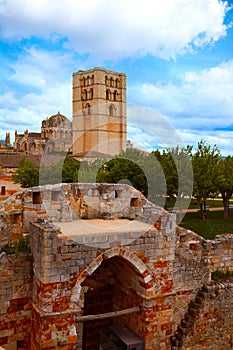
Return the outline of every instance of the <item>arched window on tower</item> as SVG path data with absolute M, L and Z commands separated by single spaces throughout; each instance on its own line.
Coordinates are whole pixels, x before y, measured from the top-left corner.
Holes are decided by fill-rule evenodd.
M 109 100 L 110 100 L 110 92 L 108 88 L 106 91 L 106 99 Z
M 113 87 L 114 82 L 112 76 L 110 79 L 110 86 Z
M 90 86 L 91 84 L 91 79 L 88 75 L 87 80 L 87 85 Z
M 114 115 L 114 106 L 112 103 L 109 107 L 109 115 L 112 116 Z
M 115 89 L 113 96 L 114 101 L 117 101 L 117 91 Z
M 87 113 L 85 114 L 90 115 L 91 115 L 91 108 L 90 104 L 87 104 L 86 107 L 86 111 Z

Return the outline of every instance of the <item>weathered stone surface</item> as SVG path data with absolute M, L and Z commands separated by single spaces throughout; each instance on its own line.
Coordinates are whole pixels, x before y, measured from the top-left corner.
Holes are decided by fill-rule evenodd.
M 53 186 L 38 187 L 34 189 L 28 189 L 17 197 L 17 206 L 27 202 L 27 210 L 23 214 L 31 213 L 28 218 L 32 256 L 31 261 L 25 254 L 9 255 L 2 253 L 0 257 L 0 344 L 8 350 L 17 348 L 18 343 L 22 349 L 71 349 L 82 348 L 83 326 L 75 323 L 75 315 L 80 317 L 85 314 L 84 303 L 88 291 L 111 287 L 112 307 L 115 311 L 140 306 L 140 311 L 117 317 L 118 321 L 125 324 L 145 341 L 145 350 L 163 349 L 167 350 L 183 344 L 183 349 L 205 349 L 209 347 L 214 350 L 231 348 L 232 340 L 229 326 L 232 321 L 232 285 L 219 283 L 217 295 L 213 286 L 209 285 L 211 273 L 217 269 L 233 270 L 233 235 L 217 236 L 215 241 L 206 241 L 194 233 L 175 226 L 175 216 L 148 202 L 139 192 L 126 185 L 80 184 L 60 184 L 62 202 L 53 203 L 51 194 Z M 81 220 L 76 205 L 79 201 L 87 208 L 91 202 L 90 220 Z M 101 207 L 105 208 L 105 201 L 111 207 L 114 220 L 97 219 L 101 216 Z M 33 190 L 46 194 L 46 203 L 33 204 Z M 16 196 L 3 205 L 5 215 L 16 206 Z M 20 235 L 26 229 L 20 219 L 14 228 L 21 227 Z M 198 307 L 188 310 L 189 302 L 195 299 Z M 61 223 L 60 208 L 67 211 Z M 126 214 L 135 221 L 118 219 Z M 56 225 L 47 219 L 48 212 L 56 222 Z M 197 293 L 204 284 L 207 284 L 206 290 Z M 214 339 L 216 345 L 209 343 L 210 336 Z M 138 211 L 132 210 L 132 199 Z M 78 220 L 70 222 L 70 216 Z M 7 227 L 11 229 L 9 220 Z M 74 209 L 75 215 L 70 215 Z M 9 235 L 9 242 L 13 238 Z M 198 336 L 201 331 L 203 337 Z

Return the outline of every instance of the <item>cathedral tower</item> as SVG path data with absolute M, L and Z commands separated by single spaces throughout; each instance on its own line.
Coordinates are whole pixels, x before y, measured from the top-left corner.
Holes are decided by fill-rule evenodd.
M 80 71 L 73 74 L 73 154 L 76 155 L 93 151 L 102 153 L 106 153 L 114 156 L 122 152 L 126 147 L 126 74 L 106 70 L 101 68 L 95 68 L 85 71 Z

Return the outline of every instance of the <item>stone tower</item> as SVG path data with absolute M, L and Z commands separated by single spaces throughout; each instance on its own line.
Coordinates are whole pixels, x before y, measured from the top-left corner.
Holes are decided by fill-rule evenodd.
M 5 145 L 9 147 L 10 147 L 10 133 L 6 133 L 5 141 Z
M 95 68 L 85 71 L 80 71 L 73 74 L 73 154 L 77 155 L 94 151 L 111 155 L 116 155 L 122 152 L 126 147 L 126 74 L 106 70 L 102 68 Z

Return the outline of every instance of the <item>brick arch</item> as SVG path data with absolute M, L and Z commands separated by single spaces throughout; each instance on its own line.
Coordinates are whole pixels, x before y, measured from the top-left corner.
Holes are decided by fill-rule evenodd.
M 81 285 L 86 278 L 94 273 L 104 260 L 109 259 L 113 257 L 121 257 L 127 261 L 133 266 L 140 276 L 141 280 L 141 284 L 145 290 L 145 296 L 148 296 L 152 287 L 152 278 L 146 266 L 141 259 L 137 257 L 137 255 L 128 250 L 121 247 L 114 247 L 104 252 L 95 259 L 93 261 L 82 273 L 78 278 L 74 287 L 73 288 L 71 298 L 71 303 L 77 303 L 79 299 L 81 290 Z

